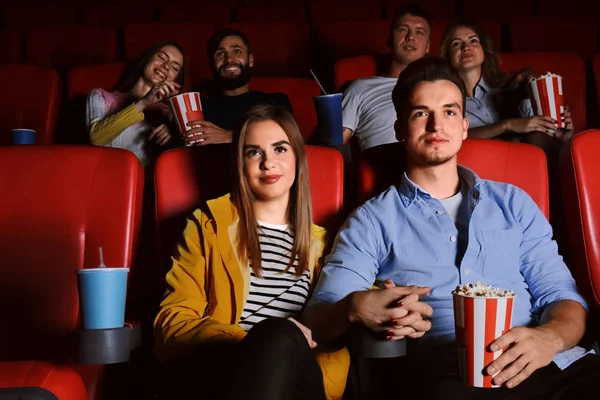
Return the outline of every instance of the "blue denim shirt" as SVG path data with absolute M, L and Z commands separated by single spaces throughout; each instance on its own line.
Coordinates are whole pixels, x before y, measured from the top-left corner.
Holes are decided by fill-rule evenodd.
M 474 128 L 488 125 L 496 123 L 508 118 L 523 117 L 534 116 L 531 101 L 528 99 L 518 99 L 511 94 L 514 94 L 514 89 L 490 88 L 481 77 L 474 90 L 473 96 L 466 99 L 466 115 L 469 121 L 469 127 Z
M 347 220 L 337 236 L 332 252 L 327 258 L 317 286 L 307 308 L 320 303 L 335 303 L 354 291 L 370 289 L 375 282 L 390 279 L 398 285 L 430 286 L 433 290 L 422 299 L 433 308 L 432 329 L 419 340 L 416 351 L 425 351 L 439 345 L 454 343 L 453 305 L 451 292 L 457 285 L 478 280 L 505 289 L 513 289 L 516 294 L 513 316 L 513 326 L 535 326 L 543 310 L 551 303 L 566 299 L 575 300 L 587 308 L 585 301 L 578 292 L 574 279 L 558 252 L 557 244 L 552 238 L 551 226 L 536 204 L 524 191 L 513 185 L 480 179 L 469 169 L 459 166 L 459 174 L 469 186 L 468 197 L 470 216 L 467 248 L 460 265 L 456 266 L 457 240 L 458 230 L 440 201 L 418 187 L 405 176 L 398 187 L 394 186 L 357 209 Z M 554 362 L 563 369 L 587 353 L 583 348 L 576 347 L 556 355 Z

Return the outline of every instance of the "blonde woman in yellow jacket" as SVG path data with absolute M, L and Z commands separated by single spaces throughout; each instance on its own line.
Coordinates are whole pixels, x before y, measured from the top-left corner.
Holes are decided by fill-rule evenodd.
M 347 379 L 349 356 L 345 349 L 329 352 L 323 351 L 311 337 L 311 332 L 298 320 L 309 295 L 317 281 L 325 246 L 325 229 L 312 224 L 312 209 L 303 139 L 291 114 L 283 108 L 264 105 L 253 108 L 246 116 L 233 141 L 234 160 L 232 194 L 210 201 L 190 217 L 173 259 L 173 266 L 166 279 L 167 290 L 155 321 L 156 355 L 167 363 L 162 395 L 166 398 L 216 398 L 277 400 L 320 399 L 341 399 Z

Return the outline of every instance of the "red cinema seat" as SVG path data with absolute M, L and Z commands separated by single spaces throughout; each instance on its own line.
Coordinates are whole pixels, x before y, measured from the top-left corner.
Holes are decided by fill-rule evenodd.
M 537 0 L 536 15 L 563 17 L 565 16 L 570 17 L 579 17 L 600 16 L 600 3 L 586 0 L 570 0 L 567 7 L 563 0 Z
M 83 24 L 90 26 L 104 26 L 117 28 L 121 28 L 128 24 L 152 23 L 154 19 L 155 8 L 151 5 L 147 4 L 141 4 L 141 2 L 133 3 L 113 2 L 106 4 L 87 4 L 83 9 Z
M 565 218 L 567 223 L 568 235 L 572 265 L 570 265 L 578 285 L 590 303 L 597 311 L 600 307 L 600 181 L 597 176 L 600 169 L 600 159 L 597 154 L 597 150 L 600 145 L 600 130 L 596 129 L 578 133 L 573 139 L 568 150 L 561 154 L 561 167 Z
M 576 53 L 589 60 L 598 50 L 598 20 L 597 15 L 593 17 L 567 17 L 563 16 L 549 17 L 527 17 L 510 19 L 510 33 L 513 51 L 518 52 L 547 51 L 560 51 Z M 574 41 L 574 37 L 581 38 Z
M 24 4 L 5 6 L 3 10 L 4 20 L 4 27 L 22 31 L 46 27 L 77 24 L 77 7 L 65 5 L 39 2 L 32 4 Z
M 307 24 L 296 22 L 249 22 L 247 23 L 235 23 L 224 25 L 228 27 L 238 29 L 245 33 L 249 39 L 252 52 L 255 56 L 254 75 L 271 76 L 283 76 L 296 77 L 309 75 L 309 28 Z
M 49 68 L 19 64 L 0 65 L 0 74 L 10 78 L 5 80 L 5 88 L 11 96 L 1 96 L 0 101 L 0 146 L 10 144 L 11 140 L 9 130 L 17 128 L 35 129 L 36 133 L 36 144 L 50 144 L 54 143 L 55 130 L 61 98 L 61 83 L 57 72 Z
M 0 301 L 11 306 L 0 313 L 0 336 L 4 344 L 0 349 L 0 387 L 32 385 L 48 389 L 61 399 L 82 399 L 93 398 L 102 372 L 101 366 L 74 364 L 74 337 L 80 321 L 76 270 L 98 266 L 98 247 L 103 246 L 105 264 L 112 267 L 131 267 L 136 239 L 140 224 L 144 175 L 142 166 L 133 153 L 124 150 L 89 146 L 16 146 L 0 147 L 0 187 L 4 188 L 0 201 Z M 82 381 L 87 389 L 82 389 Z
M 596 90 L 598 103 L 598 107 L 597 111 L 599 111 L 600 113 L 600 54 L 597 54 L 594 58 L 592 64 L 594 79 L 596 86 Z
M 303 3 L 293 4 L 289 4 L 278 4 L 266 6 L 254 5 L 242 5 L 236 8 L 237 21 L 242 22 L 267 22 L 286 21 L 305 22 L 305 9 Z
M 188 0 L 183 2 L 168 2 L 161 6 L 160 11 L 160 20 L 166 22 L 193 22 L 203 24 L 219 25 L 231 22 L 232 9 L 230 5 L 221 3 L 201 2 Z M 196 45 L 200 47 L 205 47 L 206 43 L 200 42 Z
M 320 88 L 317 82 L 312 79 L 304 78 L 255 77 L 250 81 L 250 89 L 265 92 L 281 92 L 286 94 L 290 100 L 293 108 L 295 118 L 305 141 L 309 141 L 313 134 L 317 126 L 317 120 L 313 97 L 320 95 Z
M 126 67 L 124 63 L 119 62 L 105 64 L 93 65 L 77 67 L 69 70 L 67 84 L 68 90 L 67 95 L 68 99 L 73 99 L 82 96 L 86 96 L 95 88 L 101 88 L 110 91 L 116 89 L 118 84 L 121 79 Z
M 490 7 L 489 3 L 478 0 L 463 0 L 463 16 L 467 18 L 479 20 L 480 19 L 493 19 L 501 21 L 509 19 L 518 16 L 530 16 L 534 14 L 534 0 L 507 0 L 503 1 L 502 5 L 497 7 Z
M 320 49 L 320 53 L 329 59 L 334 61 L 344 58 L 365 55 L 381 54 L 390 52 L 388 40 L 390 25 L 388 21 L 382 20 L 372 20 L 370 21 L 342 21 L 326 23 L 318 26 L 315 30 Z
M 356 57 L 352 57 L 339 60 L 334 64 L 334 81 L 335 89 L 339 91 L 356 79 L 375 76 L 377 69 L 377 60 L 371 56 L 358 56 Z
M 22 62 L 23 54 L 22 56 L 21 39 L 19 32 L 13 30 L 7 29 L 2 29 L 0 32 L 0 45 L 3 50 L 0 54 L 0 64 L 18 63 Z
M 453 19 L 455 15 L 455 4 L 454 0 L 422 0 L 418 2 L 419 6 L 429 14 L 433 18 Z M 391 19 L 396 9 L 408 4 L 414 4 L 416 3 L 409 0 L 388 0 L 384 2 L 388 19 Z
M 319 25 L 325 23 L 339 21 L 350 21 L 373 20 L 382 19 L 382 11 L 380 2 L 376 1 L 354 1 L 332 0 L 312 0 L 310 3 L 311 18 L 313 25 Z
M 189 59 L 189 68 L 185 68 L 191 78 L 194 85 L 198 84 L 204 79 L 212 77 L 209 60 L 206 54 L 206 44 L 214 32 L 213 25 L 200 25 L 192 23 L 180 22 L 164 23 L 136 24 L 125 26 L 124 39 L 125 60 L 131 61 L 136 59 L 141 56 L 144 51 L 154 44 L 167 40 L 175 41 L 183 48 L 186 58 L 186 63 Z
M 528 66 L 533 68 L 539 74 L 543 74 L 549 71 L 563 77 L 563 91 L 565 100 L 565 104 L 569 105 L 576 133 L 587 128 L 586 107 L 586 77 L 584 60 L 578 55 L 574 53 L 548 52 L 534 52 L 524 53 L 514 52 L 512 53 L 500 53 L 501 67 L 504 72 L 516 72 L 523 68 Z
M 184 230 L 186 217 L 205 201 L 230 192 L 230 179 L 229 170 L 231 149 L 229 145 L 211 145 L 213 146 L 180 148 L 162 154 L 157 161 L 155 171 L 156 209 L 159 250 L 164 257 L 170 257 L 176 243 Z M 306 146 L 313 211 L 313 222 L 335 232 L 341 223 L 343 204 L 343 179 L 344 173 L 343 158 L 337 150 L 325 147 L 313 146 Z M 213 173 L 206 173 L 209 169 Z
M 458 163 L 471 169 L 482 178 L 514 184 L 524 190 L 530 195 L 547 218 L 549 214 L 549 193 L 547 165 L 544 152 L 536 146 L 513 142 L 509 142 L 487 139 L 469 139 L 464 142 L 458 156 Z M 359 173 L 358 192 L 359 201 L 363 202 L 385 190 L 390 186 L 400 181 L 404 168 L 402 144 L 398 143 L 387 145 L 377 146 L 369 156 L 369 162 L 363 157 L 359 163 Z
M 117 34 L 115 29 L 109 28 L 74 25 L 45 28 L 27 32 L 26 37 L 28 63 L 64 69 L 82 65 L 114 62 L 117 57 Z

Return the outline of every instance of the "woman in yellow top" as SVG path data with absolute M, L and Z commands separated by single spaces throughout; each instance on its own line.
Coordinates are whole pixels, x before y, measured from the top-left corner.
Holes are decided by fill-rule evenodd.
M 154 45 L 146 50 L 124 84 L 119 90 L 110 92 L 102 89 L 94 89 L 88 97 L 86 118 L 91 143 L 95 145 L 122 148 L 132 151 L 145 166 L 150 166 L 154 158 L 155 145 L 164 146 L 171 138 L 169 123 L 172 119 L 171 111 L 166 103 L 167 98 L 177 94 L 183 86 L 184 70 L 184 54 L 180 46 L 168 40 Z
M 345 349 L 331 353 L 321 352 L 311 335 L 311 331 L 297 320 L 317 279 L 325 246 L 325 230 L 312 224 L 312 210 L 306 157 L 302 137 L 292 115 L 281 107 L 260 105 L 249 111 L 233 138 L 233 186 L 231 194 L 209 201 L 191 216 L 174 256 L 172 268 L 166 278 L 167 290 L 155 322 L 156 354 L 163 360 L 170 360 L 163 397 L 172 398 L 242 399 L 341 399 L 346 382 L 350 356 Z

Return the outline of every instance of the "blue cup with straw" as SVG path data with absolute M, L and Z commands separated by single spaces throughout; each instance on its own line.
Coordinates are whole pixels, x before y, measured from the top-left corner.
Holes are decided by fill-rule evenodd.
M 78 287 L 80 310 L 82 325 L 83 329 L 109 329 L 122 328 L 124 325 L 127 285 L 127 280 L 129 268 L 109 268 L 104 265 L 103 259 L 102 248 L 100 248 L 100 263 L 97 268 L 81 269 L 77 271 Z
M 334 146 L 343 145 L 343 139 L 342 106 L 342 93 L 328 94 L 327 93 L 311 69 L 311 73 L 319 85 L 323 94 L 319 96 L 314 96 L 313 99 L 317 116 L 318 126 L 317 128 L 320 133 L 321 137 L 325 139 L 329 145 Z

